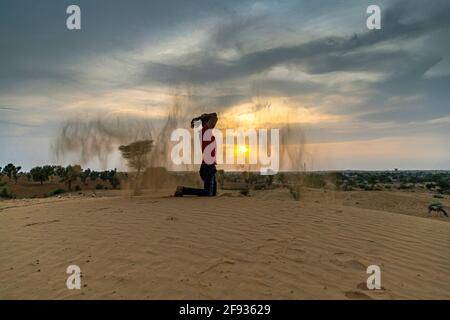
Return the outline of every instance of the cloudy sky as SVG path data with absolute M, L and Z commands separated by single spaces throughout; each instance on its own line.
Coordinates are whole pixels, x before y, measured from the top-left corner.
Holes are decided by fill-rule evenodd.
M 178 96 L 187 97 L 186 112 L 217 111 L 226 124 L 248 127 L 263 122 L 275 127 L 288 126 L 305 135 L 305 161 L 310 169 L 450 169 L 450 2 L 446 0 L 420 1 L 310 0 L 272 1 L 90 0 L 48 0 L 44 1 L 2 0 L 0 4 L 0 167 L 11 161 L 28 169 L 35 165 L 72 161 L 55 157 L 54 150 L 55 137 L 67 121 L 89 122 L 96 118 L 121 115 L 163 122 Z M 81 7 L 82 30 L 70 31 L 66 29 L 66 7 L 76 3 Z M 380 5 L 382 12 L 382 30 L 368 30 L 366 8 L 371 4 Z

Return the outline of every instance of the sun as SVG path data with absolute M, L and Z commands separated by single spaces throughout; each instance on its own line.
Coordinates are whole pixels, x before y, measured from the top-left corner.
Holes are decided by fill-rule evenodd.
M 246 154 L 248 151 L 248 150 L 247 146 L 243 145 L 240 145 L 238 149 L 240 153 L 242 153 Z

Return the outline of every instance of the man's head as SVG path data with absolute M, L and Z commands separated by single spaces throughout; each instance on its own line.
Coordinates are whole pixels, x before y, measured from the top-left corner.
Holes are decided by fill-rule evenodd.
M 207 120 L 203 120 L 202 118 L 202 126 L 206 126 L 205 125 L 210 129 L 213 129 L 215 126 L 218 120 L 217 114 L 215 113 L 212 114 L 211 113 Z

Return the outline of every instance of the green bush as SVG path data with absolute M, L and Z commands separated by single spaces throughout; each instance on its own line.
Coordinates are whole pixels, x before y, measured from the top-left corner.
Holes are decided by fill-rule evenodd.
M 323 174 L 317 173 L 307 173 L 305 177 L 305 184 L 307 187 L 318 188 L 323 188 L 325 185 L 325 178 Z
M 52 196 L 64 193 L 65 191 L 64 189 L 60 188 L 59 188 L 55 190 L 50 193 L 51 197 Z
M 110 183 L 113 188 L 113 189 L 117 189 L 120 185 L 120 179 L 115 175 L 114 175 L 110 177 L 109 180 Z
M 7 187 L 3 187 L 2 191 L 0 193 L 0 198 L 4 198 L 9 199 L 15 198 L 15 195 L 9 191 Z
M 254 190 L 262 190 L 266 189 L 266 184 L 256 183 L 258 184 L 256 184 L 253 186 Z
M 404 183 L 401 183 L 399 188 L 402 190 L 406 190 L 413 189 L 413 185 Z
M 344 184 L 340 186 L 340 190 L 345 191 L 353 191 L 353 187 L 352 186 L 347 184 Z

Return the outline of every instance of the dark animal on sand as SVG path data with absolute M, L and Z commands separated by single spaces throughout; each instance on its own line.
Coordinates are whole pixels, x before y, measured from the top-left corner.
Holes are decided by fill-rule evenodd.
M 444 209 L 442 204 L 435 202 L 437 203 L 433 203 L 428 206 L 428 215 L 431 216 L 431 213 L 434 211 L 440 214 L 442 212 L 447 218 L 448 216 L 448 215 L 446 211 Z

